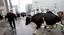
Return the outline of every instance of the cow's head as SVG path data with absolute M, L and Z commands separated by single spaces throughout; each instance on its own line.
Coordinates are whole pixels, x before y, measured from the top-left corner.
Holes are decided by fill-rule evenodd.
M 30 17 L 26 17 L 26 21 L 25 25 L 26 25 L 30 24 L 31 20 L 31 18 Z
M 63 11 L 60 11 L 57 13 L 59 17 L 63 17 Z

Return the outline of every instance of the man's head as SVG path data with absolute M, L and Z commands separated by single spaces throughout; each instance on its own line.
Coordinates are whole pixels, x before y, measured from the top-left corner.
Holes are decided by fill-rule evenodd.
M 39 9 L 36 10 L 39 11 Z
M 49 10 L 50 9 L 46 9 L 47 13 Z
M 62 17 L 63 15 L 63 11 L 60 11 L 56 14 L 58 14 L 58 16 Z
M 10 13 L 13 13 L 13 10 L 10 10 Z

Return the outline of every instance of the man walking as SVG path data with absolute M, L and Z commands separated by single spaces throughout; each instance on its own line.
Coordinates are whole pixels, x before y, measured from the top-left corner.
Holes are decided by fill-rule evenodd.
M 12 30 L 16 28 L 15 26 L 15 22 L 16 16 L 11 9 L 10 12 L 8 12 L 6 17 L 8 18 L 8 22 L 9 22 L 12 29 Z M 13 24 L 13 25 L 12 26 L 12 24 Z

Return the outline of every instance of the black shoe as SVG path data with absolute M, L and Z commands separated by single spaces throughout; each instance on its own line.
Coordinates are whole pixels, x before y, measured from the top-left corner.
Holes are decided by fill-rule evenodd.
M 64 30 L 61 30 L 62 33 L 64 33 Z
M 14 29 L 12 26 L 12 31 Z
M 51 32 L 51 30 L 46 30 L 49 32 Z
M 47 26 L 45 26 L 44 29 L 47 29 Z
M 34 32 L 33 35 L 36 35 Z
M 13 29 L 13 31 L 16 31 L 16 29 Z
M 16 27 L 13 28 L 16 29 Z

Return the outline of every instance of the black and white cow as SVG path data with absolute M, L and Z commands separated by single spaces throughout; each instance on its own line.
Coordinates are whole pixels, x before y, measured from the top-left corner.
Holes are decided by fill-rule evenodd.
M 42 20 L 43 17 L 43 13 L 39 13 L 33 16 L 29 17 L 26 18 L 26 24 L 27 26 L 30 22 L 34 22 L 37 26 L 36 29 L 40 28 L 41 24 L 44 23 L 43 18 Z
M 44 24 L 44 20 L 45 21 L 47 25 L 52 25 L 56 24 L 56 23 L 61 21 L 61 19 L 56 15 L 52 13 L 39 13 L 37 14 L 33 15 L 35 16 L 27 17 L 26 20 L 26 25 L 30 24 L 30 22 L 34 22 L 37 26 L 36 29 L 39 29 L 42 24 L 43 22 Z M 44 18 L 44 19 L 43 20 L 43 18 Z M 46 29 L 46 26 L 45 27 Z
M 30 22 L 34 22 L 37 26 L 36 29 L 37 29 L 41 26 L 42 22 L 43 24 L 45 19 L 47 25 L 53 25 L 58 22 L 62 20 L 57 16 L 55 14 L 47 13 L 39 13 L 37 14 L 36 14 L 33 16 L 30 17 L 32 18 L 28 17 L 26 19 L 26 24 L 27 26 Z M 44 18 L 44 19 L 43 20 L 43 18 Z
M 47 12 L 46 14 L 45 12 L 44 19 L 45 21 L 47 26 L 44 27 L 46 28 L 48 26 L 52 26 L 49 28 L 52 29 L 54 24 L 58 23 L 56 22 L 61 22 L 61 18 L 60 17 L 56 15 L 51 12 Z
M 45 13 L 44 17 L 44 21 L 45 20 L 47 25 L 53 25 L 60 21 L 61 21 L 60 17 L 59 17 L 56 15 L 52 13 Z

